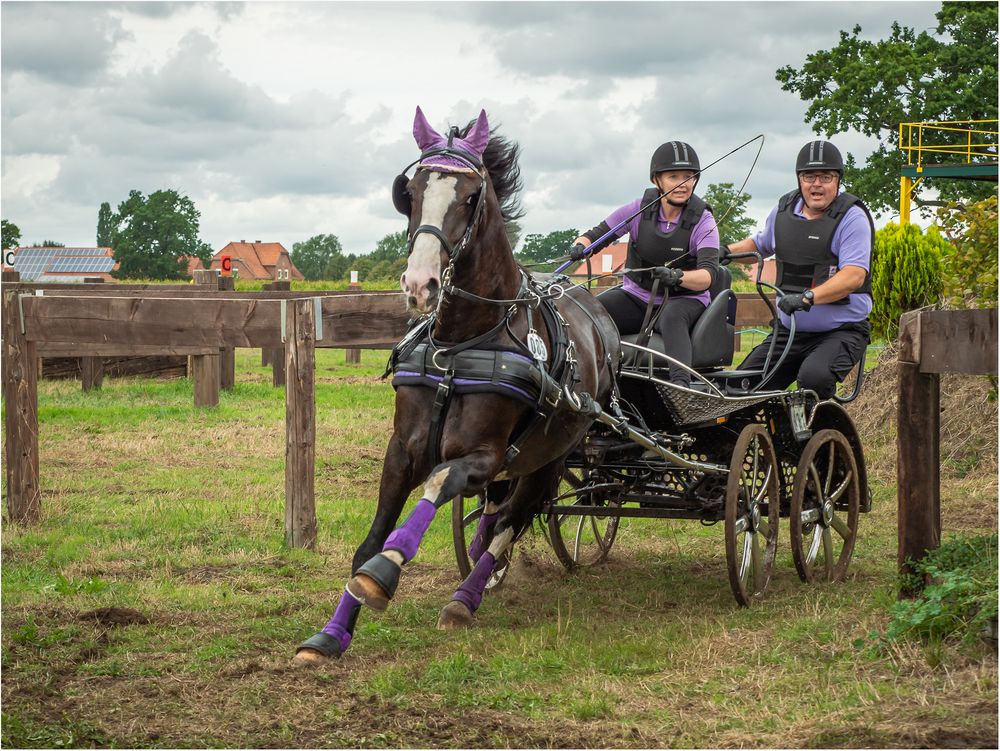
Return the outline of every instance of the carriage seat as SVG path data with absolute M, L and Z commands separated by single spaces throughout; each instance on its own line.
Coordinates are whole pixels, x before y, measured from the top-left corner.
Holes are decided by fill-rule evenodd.
M 731 289 L 731 272 L 723 266 L 718 269 L 714 284 L 709 288 L 711 302 L 699 317 L 691 331 L 692 349 L 692 369 L 705 370 L 730 366 L 733 360 L 736 313 L 736 298 Z M 623 367 L 643 367 L 648 365 L 649 356 L 631 348 L 623 348 Z M 663 343 L 660 334 L 654 331 L 646 347 L 662 353 Z M 622 336 L 623 341 L 633 343 L 639 338 L 639 333 Z M 663 364 L 662 359 L 653 365 Z

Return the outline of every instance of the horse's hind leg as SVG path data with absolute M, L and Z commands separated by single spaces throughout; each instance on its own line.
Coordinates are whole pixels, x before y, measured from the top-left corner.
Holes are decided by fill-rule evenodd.
M 482 555 L 486 551 L 493 536 L 493 529 L 500 516 L 500 505 L 510 493 L 511 481 L 498 481 L 489 485 L 485 491 L 486 501 L 478 522 L 476 531 L 468 548 L 468 555 L 473 564 L 479 561 Z
M 455 592 L 451 601 L 442 609 L 438 624 L 438 629 L 453 629 L 467 626 L 472 622 L 474 613 L 479 607 L 489 578 L 496 566 L 496 562 L 513 540 L 514 531 L 510 526 L 495 535 L 489 547 L 480 557 L 470 573 Z
M 347 591 L 361 603 L 383 611 L 395 592 L 403 565 L 414 558 L 424 535 L 438 509 L 454 497 L 481 488 L 498 469 L 500 458 L 492 452 L 488 454 L 473 454 L 439 465 L 432 471 L 425 484 L 423 496 L 403 523 L 388 536 L 381 553 L 377 554 L 360 567 L 348 584 Z
M 475 611 L 480 606 L 487 582 L 495 567 L 497 561 L 514 539 L 515 531 L 524 529 L 530 524 L 532 515 L 543 500 L 552 496 L 558 484 L 559 474 L 555 471 L 557 464 L 551 464 L 531 475 L 520 480 L 509 500 L 509 504 L 487 551 L 483 553 L 470 573 L 455 592 L 450 602 L 443 608 L 439 618 L 438 628 L 443 629 L 461 628 L 472 623 Z

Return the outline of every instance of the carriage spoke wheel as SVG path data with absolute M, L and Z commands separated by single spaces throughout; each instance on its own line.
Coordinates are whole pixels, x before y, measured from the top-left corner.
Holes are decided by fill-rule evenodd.
M 725 535 L 727 566 L 731 587 L 735 597 L 741 606 L 749 606 L 761 598 L 771 578 L 777 543 L 780 498 L 779 467 L 771 438 L 763 426 L 752 424 L 745 427 L 738 437 L 730 465 L 725 498 Z
M 458 497 L 452 500 L 452 527 L 457 566 L 462 581 L 470 574 L 474 563 L 468 555 L 468 548 L 477 530 L 479 521 L 485 507 L 486 500 L 484 492 L 468 499 Z M 510 545 L 501 555 L 493 572 L 488 579 L 486 585 L 487 590 L 500 587 L 509 571 L 514 545 Z
M 547 519 L 548 537 L 555 554 L 567 570 L 580 566 L 589 566 L 604 562 L 616 538 L 620 519 L 616 516 L 590 516 L 550 513 Z M 621 503 L 589 494 L 576 500 L 572 505 L 605 505 L 609 507 L 620 507 Z M 586 484 L 581 470 L 566 468 L 563 480 L 578 490 Z
M 793 559 L 800 578 L 805 582 L 842 580 L 847 572 L 856 541 L 860 502 L 860 479 L 853 451 L 845 436 L 837 430 L 826 429 L 816 432 L 805 446 L 797 468 L 789 513 Z

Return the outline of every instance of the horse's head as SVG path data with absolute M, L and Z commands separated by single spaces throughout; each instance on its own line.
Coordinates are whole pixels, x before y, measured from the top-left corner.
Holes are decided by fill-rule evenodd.
M 485 110 L 462 138 L 454 127 L 446 138 L 431 127 L 418 106 L 412 132 L 422 152 L 414 178 L 408 179 L 405 172 L 397 177 L 393 187 L 393 200 L 397 210 L 408 216 L 409 255 L 407 267 L 400 280 L 409 311 L 421 314 L 433 313 L 439 302 L 442 284 L 447 282 L 448 272 L 473 237 L 485 211 L 490 184 L 483 162 L 483 154 L 491 136 Z

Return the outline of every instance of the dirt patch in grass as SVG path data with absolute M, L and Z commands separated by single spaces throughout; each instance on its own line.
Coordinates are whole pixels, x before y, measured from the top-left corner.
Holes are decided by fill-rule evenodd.
M 113 627 L 138 624 L 145 625 L 151 622 L 147 616 L 133 609 L 120 607 L 105 607 L 79 614 L 78 619 L 82 621 L 94 621 L 105 627 Z

